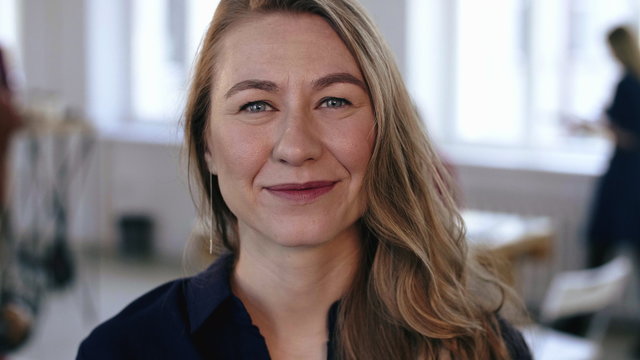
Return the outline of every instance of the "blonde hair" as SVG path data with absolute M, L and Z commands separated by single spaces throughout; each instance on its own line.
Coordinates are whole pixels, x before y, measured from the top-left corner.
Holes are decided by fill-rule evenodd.
M 624 67 L 638 78 L 640 78 L 640 49 L 637 37 L 631 28 L 624 26 L 620 26 L 612 29 L 608 34 L 607 39 L 615 57 Z
M 222 37 L 234 24 L 247 17 L 272 12 L 309 13 L 323 17 L 342 39 L 360 67 L 369 90 L 375 116 L 376 140 L 363 188 L 368 204 L 360 223 L 363 235 L 363 252 L 359 270 L 350 289 L 341 302 L 337 322 L 337 355 L 343 359 L 384 359 L 437 358 L 447 353 L 458 359 L 484 359 L 509 358 L 495 314 L 501 305 L 502 297 L 497 295 L 493 304 L 484 303 L 470 288 L 470 283 L 476 280 L 490 282 L 498 295 L 504 289 L 490 275 L 476 271 L 469 261 L 462 222 L 453 200 L 447 191 L 450 187 L 445 170 L 429 143 L 389 49 L 371 20 L 355 0 L 221 0 L 205 38 L 196 66 L 185 114 L 186 143 L 192 168 L 202 191 L 201 210 L 212 211 L 217 241 L 230 252 L 237 252 L 236 219 L 222 199 L 215 175 L 210 188 L 210 176 L 204 158 L 206 147 L 204 136 L 211 106 L 211 90 L 215 77 L 215 59 Z

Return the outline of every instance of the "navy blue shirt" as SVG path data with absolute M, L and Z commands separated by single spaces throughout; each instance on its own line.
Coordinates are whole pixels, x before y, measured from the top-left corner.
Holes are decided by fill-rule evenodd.
M 617 85 L 614 98 L 610 106 L 607 110 L 607 114 L 611 122 L 626 131 L 634 135 L 636 139 L 640 139 L 640 79 L 630 71 L 627 70 L 622 78 Z
M 631 138 L 630 145 L 624 147 L 617 145 L 606 172 L 599 182 L 595 195 L 589 223 L 588 234 L 589 244 L 594 247 L 594 252 L 612 252 L 614 248 L 622 242 L 627 242 L 640 250 L 640 97 L 640 78 L 628 70 L 617 85 L 614 98 L 607 112 L 611 123 L 625 132 Z
M 233 261 L 231 255 L 224 255 L 205 271 L 193 277 L 173 281 L 156 288 L 133 302 L 117 315 L 96 328 L 80 345 L 77 358 L 82 360 L 121 359 L 240 359 L 255 360 L 270 359 L 266 343 L 258 328 L 253 325 L 250 317 L 241 301 L 231 292 L 229 280 Z M 529 351 L 520 334 L 509 325 L 500 320 L 503 335 L 513 359 L 531 359 Z M 334 328 L 338 302 L 330 308 L 328 319 L 329 339 L 327 345 L 328 359 L 333 359 Z

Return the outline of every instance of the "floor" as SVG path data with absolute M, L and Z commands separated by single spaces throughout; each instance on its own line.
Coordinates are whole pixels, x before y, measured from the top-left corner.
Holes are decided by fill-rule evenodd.
M 80 343 L 96 325 L 113 316 L 127 304 L 145 292 L 167 281 L 183 276 L 183 272 L 177 262 L 147 262 L 90 256 L 82 261 L 80 266 L 82 270 L 74 287 L 60 292 L 49 294 L 42 305 L 38 318 L 37 329 L 26 346 L 18 352 L 7 357 L 7 360 L 41 360 L 74 359 Z
M 38 317 L 37 329 L 26 346 L 18 352 L 8 356 L 6 360 L 43 360 L 74 359 L 80 343 L 96 325 L 114 315 L 132 300 L 147 291 L 167 281 L 183 276 L 188 272 L 179 265 L 179 261 L 163 261 L 145 262 L 121 259 L 114 257 L 85 256 L 80 262 L 79 268 L 82 270 L 74 287 L 61 292 L 49 294 Z M 603 359 L 620 360 L 630 360 L 634 358 L 629 355 L 632 344 L 633 336 L 627 327 L 613 324 L 604 343 Z

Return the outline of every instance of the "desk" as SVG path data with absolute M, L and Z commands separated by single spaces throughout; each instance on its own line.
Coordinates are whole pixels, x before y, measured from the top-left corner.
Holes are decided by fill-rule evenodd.
M 473 210 L 464 210 L 462 214 L 467 230 L 467 239 L 472 247 L 478 248 L 481 253 L 488 254 L 504 264 L 498 264 L 498 270 L 502 275 L 503 279 L 509 283 L 514 283 L 514 274 L 513 264 L 524 258 L 545 258 L 551 251 L 554 233 L 551 219 L 547 217 L 532 217 L 513 214 L 489 212 Z

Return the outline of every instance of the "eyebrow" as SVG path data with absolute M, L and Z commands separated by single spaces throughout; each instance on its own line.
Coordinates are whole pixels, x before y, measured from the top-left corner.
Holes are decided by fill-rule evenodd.
M 265 91 L 270 92 L 278 92 L 279 90 L 278 86 L 274 82 L 263 80 L 250 79 L 242 81 L 232 86 L 225 94 L 225 98 L 228 98 L 241 91 L 252 89 L 256 89 Z
M 367 91 L 367 87 L 363 81 L 348 73 L 334 73 L 322 77 L 313 81 L 311 86 L 315 90 L 320 90 L 337 83 L 346 83 L 353 84 L 360 87 L 365 91 Z M 251 79 L 242 81 L 232 86 L 225 94 L 225 98 L 228 98 L 241 91 L 252 89 L 256 89 L 271 92 L 278 92 L 279 88 L 273 81 Z
M 314 90 L 320 90 L 336 83 L 347 83 L 355 85 L 361 87 L 365 91 L 367 91 L 367 88 L 364 82 L 356 77 L 349 73 L 334 73 L 322 77 L 318 79 L 313 81 L 312 86 Z

